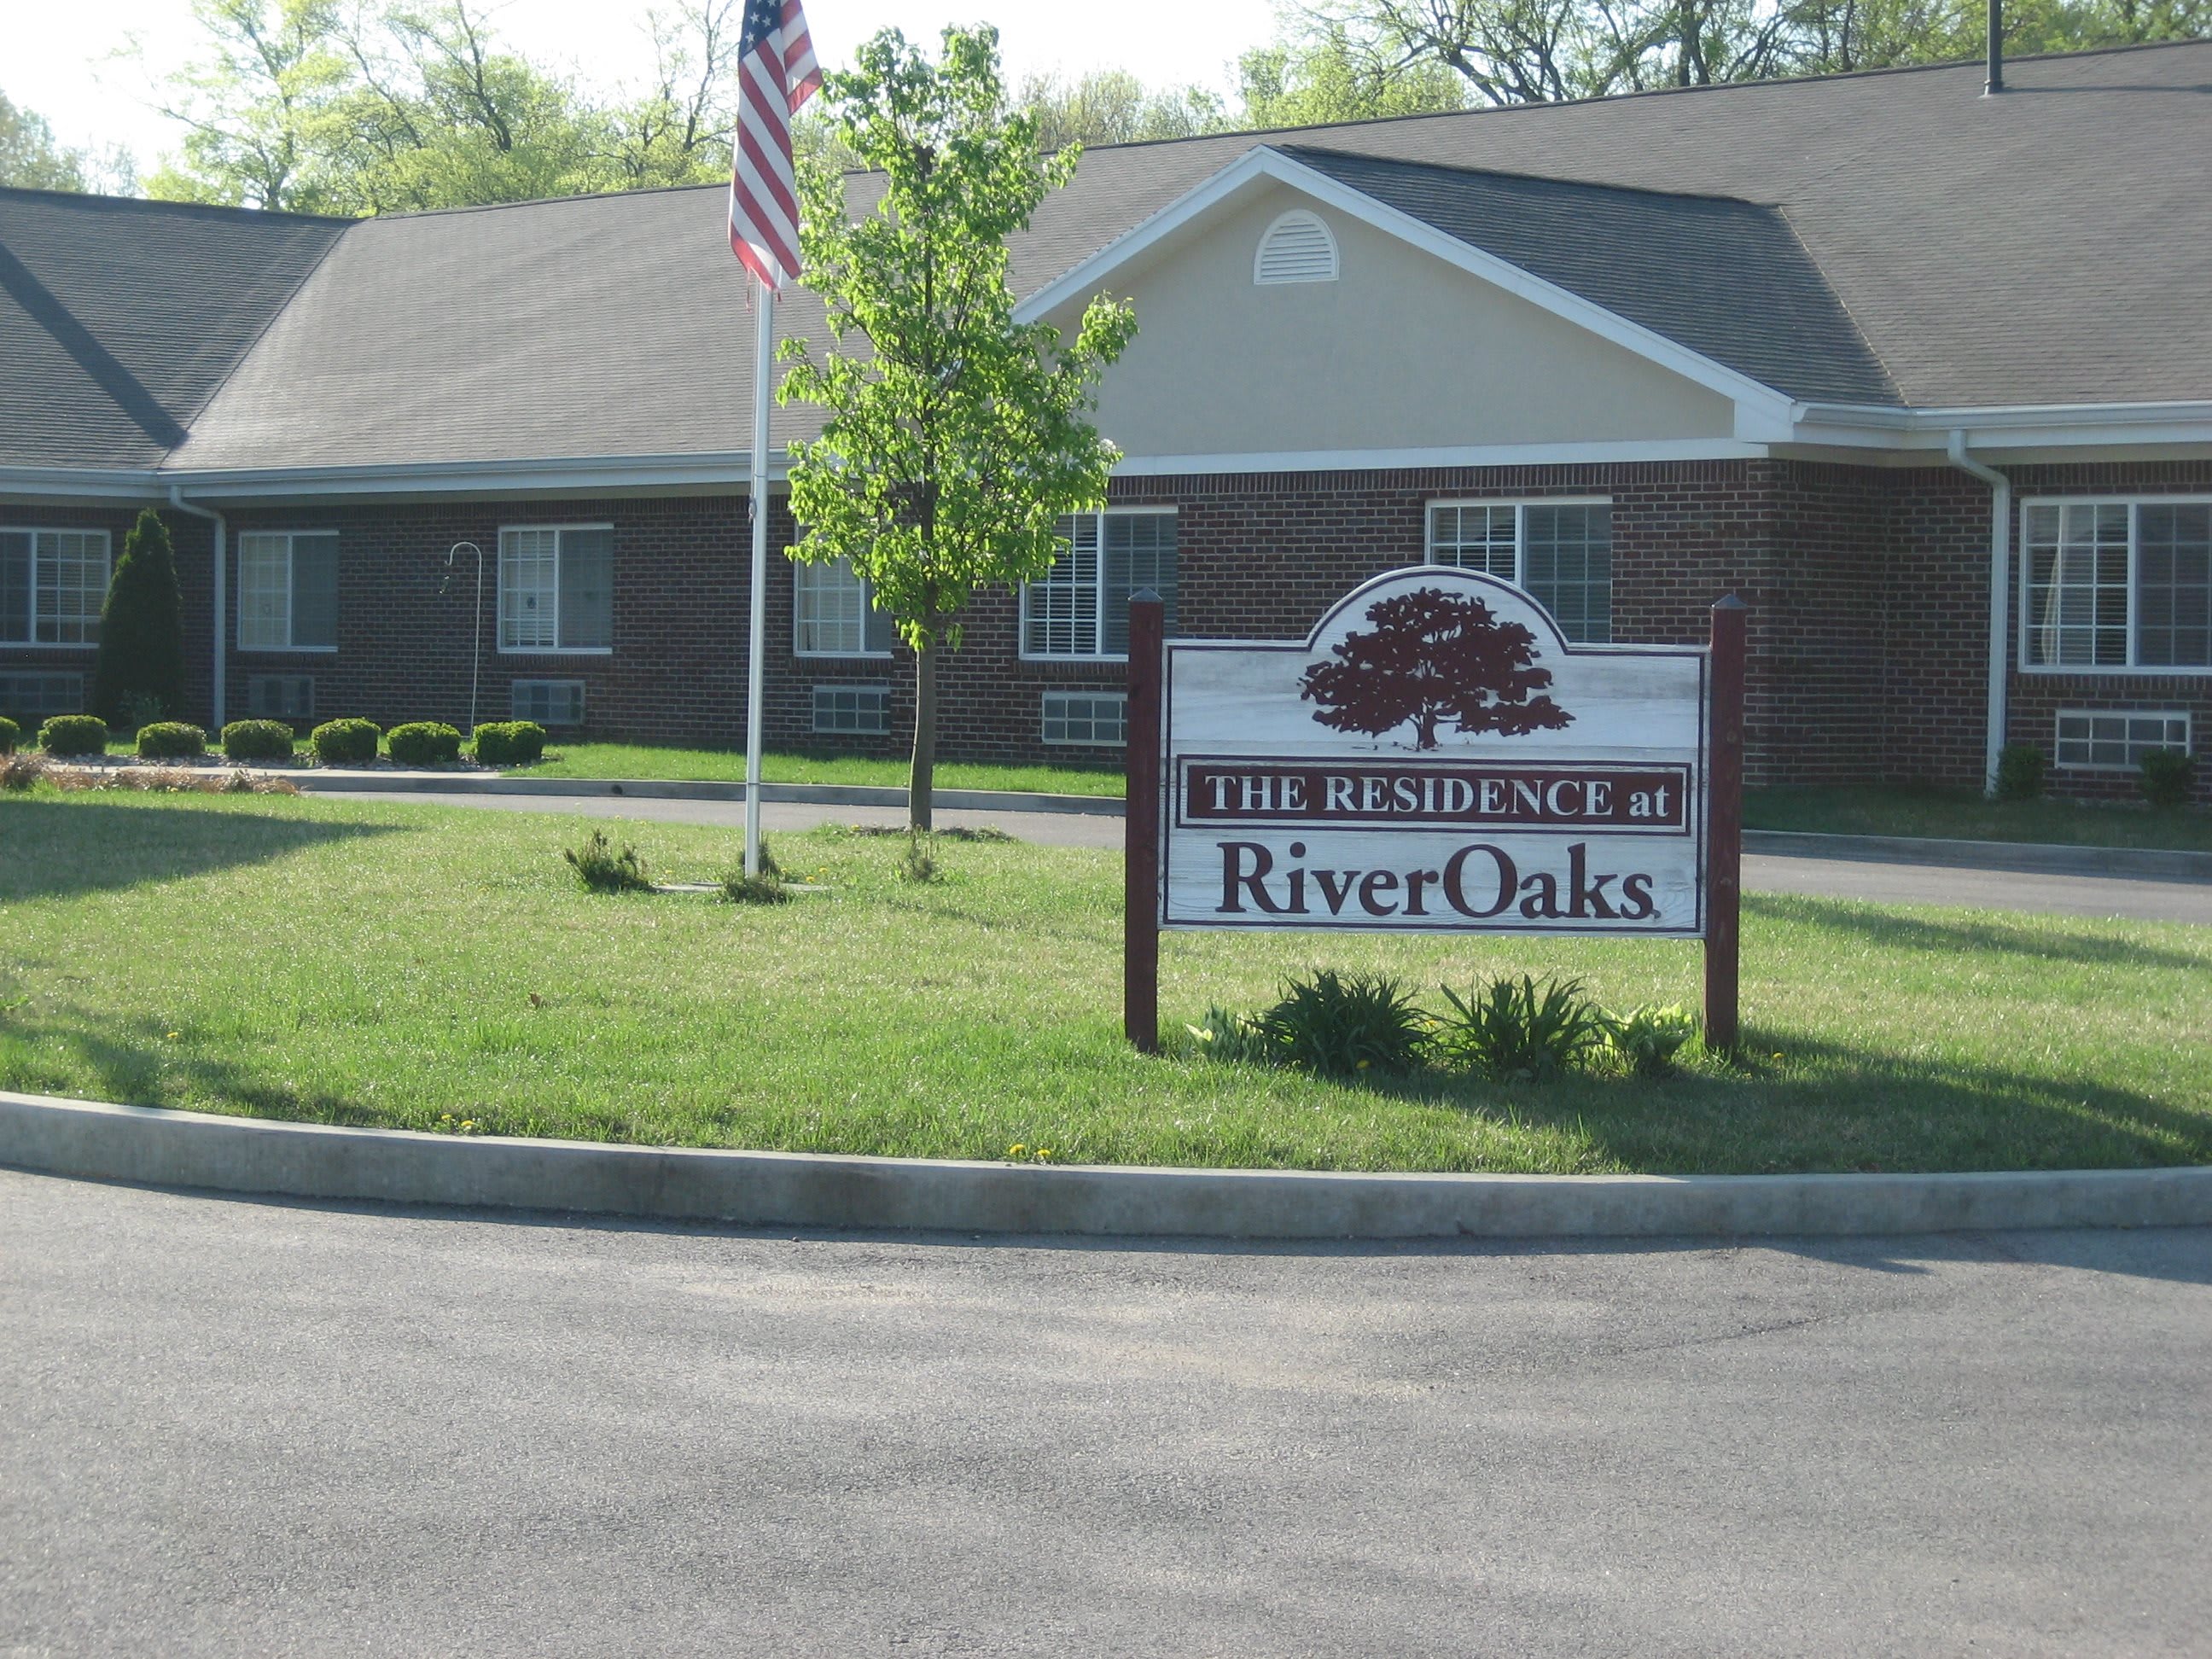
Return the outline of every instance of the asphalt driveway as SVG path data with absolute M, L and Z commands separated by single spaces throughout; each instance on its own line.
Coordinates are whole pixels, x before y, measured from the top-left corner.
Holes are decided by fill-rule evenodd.
M 303 1208 L 0 1175 L 0 1653 L 843 1654 L 2125 1653 L 2201 1650 L 2212 1607 L 2212 1234 L 2198 1231 L 2014 1235 L 1684 1248 L 1213 1249 L 620 1229 L 467 1213 Z

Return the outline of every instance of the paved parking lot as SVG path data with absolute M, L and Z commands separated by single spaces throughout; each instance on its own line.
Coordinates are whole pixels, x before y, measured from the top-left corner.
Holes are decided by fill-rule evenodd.
M 0 1175 L 0 1653 L 860 1654 L 2129 1653 L 2200 1651 L 2212 1612 L 2212 1235 L 2202 1231 L 2009 1235 L 1680 1248 L 1241 1249 L 662 1231 L 465 1213 L 295 1207 Z

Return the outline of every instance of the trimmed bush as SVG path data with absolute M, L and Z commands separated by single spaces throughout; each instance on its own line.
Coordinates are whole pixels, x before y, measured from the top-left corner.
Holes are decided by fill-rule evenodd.
M 290 726 L 281 721 L 267 720 L 248 720 L 232 722 L 222 728 L 221 738 L 225 757 L 235 762 L 269 761 L 291 761 L 295 752 L 294 735 Z
M 2146 800 L 2154 809 L 2177 809 L 2185 805 L 2191 795 L 2195 770 L 2193 759 L 2184 750 L 2167 749 L 2151 751 L 2142 757 L 2138 787 Z
M 459 762 L 462 734 L 452 725 L 434 722 L 410 722 L 393 726 L 386 735 L 387 749 L 393 762 L 404 766 L 416 767 Z
M 495 766 L 533 765 L 542 759 L 547 738 L 546 729 L 535 722 L 524 720 L 483 724 L 474 729 L 473 757 L 482 764 Z
M 319 762 L 325 765 L 359 765 L 372 763 L 376 757 L 380 730 L 374 723 L 363 719 L 350 718 L 331 720 L 315 727 L 310 736 L 310 744 Z
M 40 731 L 40 746 L 50 756 L 75 757 L 104 753 L 109 735 L 106 721 L 93 714 L 54 715 L 45 722 Z
M 16 722 L 5 717 L 0 717 L 0 755 L 8 755 L 15 752 L 21 737 L 21 729 Z
M 142 512 L 126 538 L 102 607 L 100 636 L 93 677 L 92 707 L 108 721 L 136 726 L 174 712 L 182 705 L 185 665 L 182 609 L 169 532 L 159 514 L 150 507 Z
M 137 732 L 136 753 L 143 759 L 173 759 L 201 756 L 206 752 L 205 732 L 200 727 L 180 722 L 156 722 L 141 726 Z
M 1999 752 L 1996 796 L 2002 801 L 2024 801 L 2038 799 L 2042 796 L 2048 761 L 2041 749 L 2033 744 L 2006 744 Z

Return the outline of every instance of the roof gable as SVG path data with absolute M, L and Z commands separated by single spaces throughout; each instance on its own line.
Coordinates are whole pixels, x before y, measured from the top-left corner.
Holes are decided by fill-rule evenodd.
M 0 362 L 6 365 L 7 397 L 0 398 L 0 462 L 149 467 L 182 441 L 192 420 L 342 231 L 347 222 L 124 199 L 0 189 Z

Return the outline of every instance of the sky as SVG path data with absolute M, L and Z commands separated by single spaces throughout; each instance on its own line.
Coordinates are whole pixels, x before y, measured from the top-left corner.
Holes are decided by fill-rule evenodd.
M 1237 56 L 1274 34 L 1276 0 L 1121 0 L 1117 4 L 1079 4 L 1076 0 L 979 0 L 950 7 L 921 0 L 809 0 L 807 18 L 820 56 L 835 64 L 881 27 L 897 26 L 911 38 L 933 40 L 946 22 L 995 22 L 1009 78 L 1033 72 L 1127 69 L 1151 85 L 1197 82 L 1230 92 Z M 61 143 L 103 152 L 118 143 L 132 152 L 143 173 L 177 144 L 178 130 L 153 110 L 154 82 L 145 64 L 169 67 L 192 55 L 198 38 L 187 0 L 0 0 L 0 93 L 48 119 Z M 587 83 L 611 88 L 644 76 L 651 63 L 641 21 L 651 0 L 489 0 L 486 7 L 501 33 L 535 61 L 566 69 Z M 134 40 L 144 48 L 144 64 L 123 55 Z

